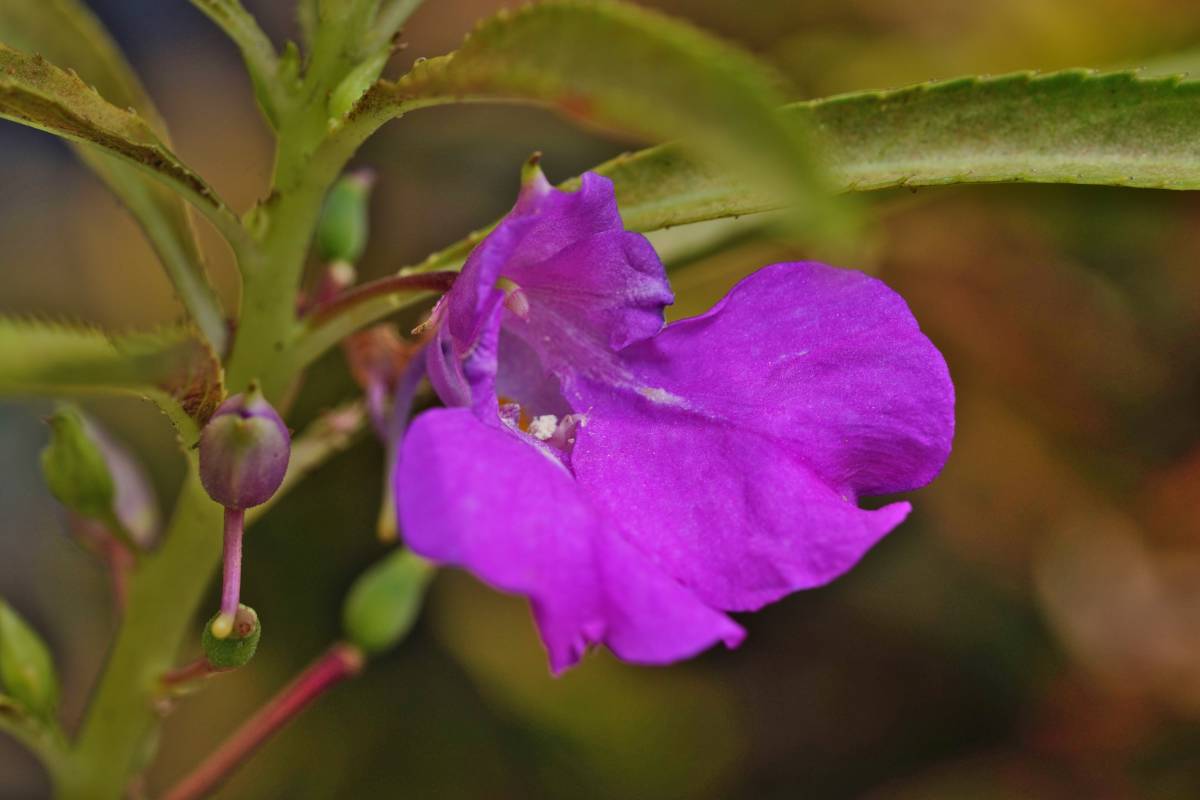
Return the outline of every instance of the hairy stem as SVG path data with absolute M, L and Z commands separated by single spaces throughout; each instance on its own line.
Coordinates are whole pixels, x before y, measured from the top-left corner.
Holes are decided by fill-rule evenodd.
M 293 719 L 313 701 L 329 688 L 347 678 L 355 675 L 362 669 L 363 655 L 358 649 L 346 643 L 337 643 L 329 649 L 239 728 L 235 734 L 165 795 L 163 800 L 193 800 L 204 797 L 214 790 L 257 750 L 268 738 Z

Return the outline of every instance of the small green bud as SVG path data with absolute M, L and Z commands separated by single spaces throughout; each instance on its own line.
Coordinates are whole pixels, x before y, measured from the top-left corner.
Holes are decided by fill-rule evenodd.
M 434 572 L 432 564 L 407 550 L 396 550 L 362 574 L 351 588 L 343 609 L 343 628 L 348 640 L 369 654 L 383 652 L 398 644 L 411 631 L 421 607 L 426 588 Z
M 212 666 L 219 669 L 229 669 L 243 666 L 254 657 L 261 635 L 261 626 L 256 612 L 248 606 L 240 604 L 232 623 L 232 630 L 224 637 L 215 636 L 212 626 L 223 616 L 218 613 L 212 617 L 206 625 L 202 635 L 202 647 L 207 659 Z
M 326 198 L 316 233 L 317 254 L 326 263 L 344 261 L 352 264 L 358 261 L 366 247 L 369 232 L 368 219 L 368 203 L 375 176 L 369 171 L 361 170 L 344 175 L 332 188 Z
M 58 705 L 59 687 L 53 661 L 48 649 L 40 637 L 9 605 L 0 600 L 0 682 L 7 693 L 21 704 L 31 713 L 44 718 L 51 716 Z
M 61 405 L 47 421 L 51 428 L 51 440 L 41 454 L 41 466 L 47 483 L 53 495 L 67 508 L 85 517 L 106 522 L 112 521 L 116 491 L 113 478 L 101 447 L 91 434 L 81 412 L 73 406 Z
M 161 519 L 156 497 L 143 468 L 135 457 L 77 408 L 64 404 L 47 420 L 51 428 L 51 440 L 40 456 L 47 484 L 56 498 L 75 514 L 103 525 L 106 532 L 141 548 L 151 547 L 159 533 Z

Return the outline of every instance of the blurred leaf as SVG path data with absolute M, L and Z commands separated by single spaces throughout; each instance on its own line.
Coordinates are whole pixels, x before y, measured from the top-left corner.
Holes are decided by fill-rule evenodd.
M 20 50 L 40 53 L 63 67 L 72 69 L 117 107 L 135 109 L 163 142 L 169 145 L 166 129 L 150 98 L 108 34 L 90 11 L 76 0 L 8 0 L 0 6 L 0 41 Z M 125 204 L 140 223 L 158 255 L 184 306 L 217 352 L 224 352 L 227 338 L 223 311 L 206 275 L 188 207 L 179 196 L 123 161 L 92 148 L 76 147 L 78 154 Z
M 794 107 L 798 117 L 809 119 L 832 142 L 832 167 L 846 188 L 857 190 L 957 183 L 1012 182 L 1071 183 L 1193 190 L 1200 186 L 1200 82 L 1173 78 L 1144 79 L 1132 72 L 1098 73 L 1088 70 L 1071 70 L 1044 75 L 1026 72 L 991 78 L 971 77 L 888 92 L 852 94 Z
M 122 110 L 104 99 L 76 75 L 61 69 L 40 56 L 22 53 L 0 44 L 0 116 L 64 137 L 72 141 L 95 146 L 158 178 L 194 203 L 235 246 L 244 243 L 246 235 L 238 219 L 199 176 L 183 164 L 161 141 L 147 122 L 133 110 Z
M 219 26 L 238 48 L 242 56 L 253 87 L 256 99 L 269 122 L 275 126 L 279 119 L 281 103 L 286 95 L 286 87 L 279 82 L 280 72 L 280 63 L 273 44 L 259 26 L 255 19 L 238 0 L 192 0 L 192 4 Z
M 343 629 L 348 640 L 369 654 L 381 653 L 397 645 L 410 631 L 420 611 L 427 586 L 435 571 L 432 564 L 408 550 L 396 550 L 371 567 L 356 580 L 346 600 L 343 610 Z
M 59 693 L 58 681 L 51 655 L 41 638 L 6 602 L 0 599 L 0 679 L 5 691 L 31 713 L 43 719 L 51 718 L 57 708 Z
M 791 118 L 803 119 L 823 134 L 830 170 L 839 190 L 862 190 L 961 183 L 1020 182 L 1093 184 L 1175 189 L 1200 189 L 1200 82 L 1169 78 L 1145 79 L 1129 72 L 1100 74 L 1082 69 L 1048 74 L 1019 73 L 995 78 L 966 78 L 885 92 L 857 93 L 787 106 Z M 678 145 L 668 144 L 611 160 L 595 170 L 613 179 L 626 226 L 644 231 L 721 217 L 741 215 L 781 207 L 781 199 L 755 189 L 723 170 L 690 159 Z
M 389 46 L 393 38 L 412 14 L 421 4 L 424 0 L 382 0 L 379 4 L 379 8 L 370 32 L 371 40 L 369 44 L 380 47 Z
M 782 100 L 767 69 L 749 56 L 685 24 L 631 5 L 561 1 L 532 5 L 513 13 L 503 12 L 480 25 L 458 52 L 416 64 L 412 71 L 394 83 L 380 82 L 366 95 L 350 116 L 375 122 L 419 108 L 453 102 L 486 101 L 532 102 L 545 104 L 590 123 L 657 138 L 685 137 L 709 158 L 743 176 L 747 182 L 774 187 L 770 196 L 780 196 L 803 208 L 815 231 L 831 231 L 839 225 L 838 204 L 831 202 L 803 124 L 786 124 L 777 109 Z
M 789 105 L 784 109 L 789 119 L 805 121 L 821 133 L 835 188 L 848 191 L 970 183 L 1026 182 L 1087 184 L 1184 190 L 1200 188 L 1200 82 L 1176 77 L 1145 79 L 1132 72 L 1105 73 L 1075 70 L 1042 75 L 1024 72 L 993 78 L 965 78 L 883 92 L 856 93 Z M 784 197 L 750 184 L 718 165 L 690 157 L 680 144 L 670 143 L 611 159 L 593 170 L 614 180 L 621 216 L 629 229 L 647 232 L 684 224 L 762 212 L 786 206 Z M 460 263 L 489 229 L 482 229 L 426 259 L 418 270 L 444 269 Z M 578 178 L 560 184 L 565 190 L 578 187 Z
M 223 395 L 220 366 L 213 353 L 185 328 L 169 328 L 152 332 L 112 337 L 92 328 L 31 320 L 17 320 L 0 317 L 0 394 L 47 394 L 56 396 L 80 394 L 130 394 L 155 399 L 186 438 L 190 438 L 196 426 L 189 419 L 202 423 L 212 414 Z

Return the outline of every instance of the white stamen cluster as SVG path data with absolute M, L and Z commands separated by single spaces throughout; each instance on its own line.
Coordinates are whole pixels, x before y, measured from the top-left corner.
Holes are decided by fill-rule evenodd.
M 557 428 L 558 420 L 556 416 L 552 414 L 547 414 L 534 417 L 529 424 L 528 432 L 536 438 L 542 441 L 547 441 L 553 436 Z

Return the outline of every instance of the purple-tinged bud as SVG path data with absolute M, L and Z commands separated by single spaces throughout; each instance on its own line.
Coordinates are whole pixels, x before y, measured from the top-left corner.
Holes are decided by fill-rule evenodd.
M 290 435 L 282 419 L 255 385 L 245 393 L 230 397 L 218 408 L 202 432 L 199 447 L 201 482 L 210 496 L 228 509 L 243 509 L 259 505 L 267 501 L 279 487 L 286 473 L 290 452 Z

